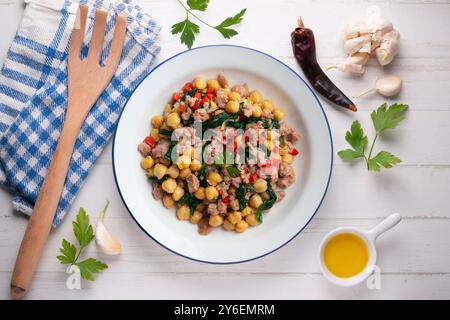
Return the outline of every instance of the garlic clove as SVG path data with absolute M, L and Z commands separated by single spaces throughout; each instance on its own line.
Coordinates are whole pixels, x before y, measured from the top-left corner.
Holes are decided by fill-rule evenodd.
M 399 48 L 400 38 L 400 33 L 395 29 L 383 35 L 381 43 L 379 47 L 375 50 L 375 54 L 380 65 L 383 66 L 387 65 L 392 62 L 397 53 Z
M 386 97 L 391 97 L 397 95 L 401 90 L 402 86 L 402 82 L 401 78 L 397 75 L 391 75 L 378 79 L 375 83 L 375 87 L 371 89 L 364 91 L 353 98 L 359 98 L 369 93 L 376 92 Z
M 110 255 L 118 255 L 121 251 L 121 245 L 118 241 L 113 238 L 107 229 L 104 224 L 104 220 L 107 209 L 109 205 L 109 200 L 103 210 L 98 220 L 95 232 L 95 236 L 96 242 L 100 248 L 103 253 Z
M 378 79 L 375 84 L 375 90 L 382 95 L 388 97 L 394 96 L 398 94 L 401 90 L 402 86 L 402 82 L 401 78 L 397 75 L 390 75 L 392 76 L 388 76 Z
M 359 37 L 347 40 L 344 43 L 344 51 L 349 55 L 351 55 L 357 52 L 368 43 L 370 43 L 370 36 L 368 35 L 364 35 Z

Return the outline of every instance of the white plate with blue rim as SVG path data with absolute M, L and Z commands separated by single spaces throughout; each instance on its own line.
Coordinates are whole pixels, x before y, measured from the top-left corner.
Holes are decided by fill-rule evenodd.
M 319 100 L 308 85 L 300 76 L 284 63 L 265 53 L 245 47 L 226 45 L 214 45 L 201 47 L 180 53 L 158 65 L 140 84 L 130 98 L 120 117 L 113 144 L 113 167 L 115 179 L 120 195 L 129 213 L 141 229 L 157 243 L 174 253 L 189 259 L 203 262 L 221 264 L 241 263 L 265 256 L 280 248 L 296 237 L 306 226 L 318 210 L 326 193 L 331 174 L 333 158 L 332 140 L 328 121 Z M 293 165 L 297 173 L 295 183 L 286 189 L 286 196 L 282 201 L 275 204 L 272 209 L 263 214 L 263 221 L 260 225 L 250 228 L 245 233 L 227 232 L 218 227 L 206 236 L 199 235 L 195 224 L 177 220 L 174 209 L 166 209 L 161 202 L 152 197 L 151 186 L 139 164 L 142 157 L 137 150 L 137 146 L 150 131 L 150 119 L 153 115 L 162 114 L 163 109 L 171 97 L 171 93 L 177 91 L 187 82 L 200 75 L 206 78 L 215 77 L 222 72 L 229 78 L 231 84 L 247 83 L 251 89 L 258 89 L 264 96 L 271 99 L 275 105 L 284 109 L 286 115 L 284 121 L 300 133 L 301 139 L 296 144 L 300 152 Z

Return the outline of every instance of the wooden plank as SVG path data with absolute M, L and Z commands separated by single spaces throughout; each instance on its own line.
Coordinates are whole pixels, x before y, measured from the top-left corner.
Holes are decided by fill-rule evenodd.
M 36 275 L 33 285 L 26 299 L 178 299 L 182 300 L 209 299 L 227 300 L 231 297 L 236 300 L 245 299 L 255 299 L 259 300 L 270 299 L 446 299 L 450 298 L 450 274 L 437 275 L 393 274 L 381 275 L 380 290 L 369 290 L 364 283 L 358 286 L 350 288 L 337 287 L 327 282 L 320 274 L 290 274 L 286 275 L 268 274 L 259 275 L 237 273 L 231 274 L 153 274 L 149 273 L 131 274 L 108 272 L 98 277 L 94 283 L 82 282 L 82 290 L 69 290 L 65 288 L 66 275 L 62 273 L 40 273 Z M 4 288 L 9 286 L 9 274 L 0 271 L 0 286 Z M 8 298 L 5 290 L 1 290 L 0 299 Z
M 122 217 L 111 217 L 107 222 L 110 229 L 123 244 L 123 252 L 119 257 L 103 256 L 94 244 L 90 246 L 89 253 L 104 260 L 112 268 L 107 271 L 139 274 L 146 273 L 170 273 L 187 272 L 191 273 L 216 272 L 284 273 L 300 272 L 307 273 L 319 273 L 318 256 L 318 247 L 323 236 L 332 229 L 343 226 L 352 226 L 369 229 L 377 224 L 381 219 L 354 218 L 350 219 L 331 219 L 315 218 L 301 234 L 285 247 L 266 257 L 250 262 L 231 266 L 215 265 L 194 262 L 171 253 L 147 237 L 129 217 L 124 211 Z M 450 252 L 448 248 L 448 231 L 450 227 L 450 219 L 405 219 L 395 229 L 378 239 L 378 264 L 382 272 L 393 273 L 450 273 Z M 25 228 L 25 220 L 10 219 L 9 222 L 0 226 L 0 271 L 11 271 L 22 234 Z M 65 270 L 56 259 L 61 241 L 63 237 L 70 241 L 74 240 L 71 223 L 67 220 L 50 238 L 37 272 L 61 272 Z M 185 222 L 189 232 L 195 232 L 195 228 Z M 91 212 L 91 219 L 95 220 L 96 214 Z

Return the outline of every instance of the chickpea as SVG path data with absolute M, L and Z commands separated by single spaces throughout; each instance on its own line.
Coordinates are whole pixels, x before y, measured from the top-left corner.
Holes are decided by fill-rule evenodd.
M 215 186 L 222 181 L 222 178 L 220 174 L 216 172 L 210 172 L 207 178 L 207 182 L 212 186 Z
M 240 102 L 231 100 L 232 101 L 228 101 L 225 109 L 227 113 L 232 114 L 230 113 L 235 113 L 239 111 L 239 103 Z
M 256 209 L 261 205 L 262 205 L 263 201 L 260 195 L 259 194 L 255 194 L 250 198 L 249 202 L 250 206 L 251 206 Z
M 194 224 L 196 224 L 202 219 L 203 215 L 201 212 L 197 211 L 196 211 L 191 215 L 190 220 L 190 222 Z
M 273 111 L 274 108 L 272 103 L 271 100 L 267 99 L 262 102 L 262 109 L 270 109 L 268 110 Z
M 177 218 L 180 220 L 188 220 L 190 217 L 190 210 L 188 206 L 186 205 L 181 205 L 177 210 Z
M 235 225 L 227 220 L 224 220 L 223 224 L 223 228 L 227 231 L 231 231 L 235 229 Z
M 165 165 L 159 163 L 155 165 L 153 172 L 154 176 L 158 178 L 158 180 L 162 179 L 163 177 L 166 173 L 168 169 Z
M 287 147 L 288 146 L 285 146 L 280 148 L 280 152 L 279 152 L 281 156 L 282 156 L 289 153 L 289 151 Z
M 239 201 L 236 199 L 234 199 L 230 201 L 229 205 L 231 209 L 235 211 L 239 210 Z
M 270 199 L 270 197 L 268 193 L 266 192 L 264 192 L 260 194 L 261 198 L 265 201 Z
M 154 177 L 153 171 L 154 169 L 154 167 L 152 167 L 146 170 L 146 172 L 148 177 Z
M 234 101 L 239 101 L 241 98 L 240 94 L 238 92 L 232 91 L 228 94 L 228 96 L 229 100 Z
M 180 124 L 181 120 L 181 119 L 178 113 L 172 112 L 173 113 L 169 113 L 169 114 L 167 117 L 167 126 L 173 129 L 176 129 L 179 124 Z
M 203 203 L 202 203 L 198 205 L 196 209 L 196 211 L 202 212 L 206 209 L 206 205 Z
M 158 129 L 161 128 L 162 124 L 163 124 L 164 120 L 162 115 L 156 115 L 152 117 L 151 122 L 152 126 Z
M 242 220 L 241 212 L 237 211 L 234 211 L 227 216 L 227 220 L 233 224 L 235 224 Z
M 177 186 L 177 185 L 176 181 L 172 178 L 169 178 L 163 182 L 162 185 L 162 189 L 166 192 L 170 194 L 172 194 L 175 190 Z
M 291 154 L 287 153 L 286 154 L 282 156 L 282 161 L 289 164 L 292 164 L 294 160 L 294 158 Z
M 253 102 L 254 103 L 260 103 L 262 101 L 262 97 L 260 92 L 257 90 L 250 92 L 249 100 Z
M 179 178 L 182 179 L 187 179 L 185 178 L 191 174 L 191 170 L 188 168 L 181 170 L 179 174 Z
M 172 110 L 172 106 L 169 102 L 165 107 L 163 111 L 163 112 L 164 115 L 168 115 L 171 111 Z
M 266 191 L 267 189 L 267 181 L 263 179 L 259 178 L 260 179 L 257 179 L 253 186 L 254 186 L 254 191 L 258 193 L 262 193 Z
M 251 226 L 255 226 L 259 224 L 259 223 L 257 219 L 256 214 L 251 214 L 245 217 L 245 221 Z
M 207 87 L 207 83 L 203 77 L 199 76 L 195 78 L 193 82 L 193 86 L 198 89 L 201 90 L 205 89 Z
M 200 161 L 196 159 L 195 159 L 191 162 L 190 167 L 191 171 L 194 172 L 195 172 L 201 169 L 202 165 Z
M 210 101 L 210 105 L 209 110 L 211 112 L 216 112 L 214 111 L 218 110 L 219 107 L 217 105 L 214 101 Z
M 243 217 L 245 217 L 249 215 L 254 213 L 255 212 L 254 209 L 248 206 L 246 207 L 242 210 L 241 215 Z
M 279 108 L 275 108 L 272 112 L 276 120 L 280 121 L 282 120 L 284 116 L 284 112 L 283 110 Z
M 176 186 L 176 187 L 173 193 L 172 192 L 172 197 L 174 201 L 178 201 L 184 196 L 185 192 L 185 191 L 182 187 Z
M 205 198 L 205 189 L 204 187 L 200 187 L 196 190 L 198 191 L 195 191 L 194 195 L 197 199 L 202 200 L 206 199 Z
M 220 89 L 220 85 L 218 81 L 219 80 L 213 79 L 209 79 L 207 82 L 208 89 L 209 88 L 211 88 L 216 90 Z
M 261 117 L 262 113 L 262 111 L 261 106 L 257 105 L 253 105 L 252 108 L 252 116 L 257 117 L 257 118 Z
M 205 190 L 205 196 L 207 200 L 211 201 L 217 199 L 219 194 L 218 195 L 218 190 L 213 186 L 207 186 Z
M 209 219 L 209 225 L 213 227 L 217 227 L 223 224 L 223 217 L 219 215 L 211 215 Z
M 180 170 L 187 169 L 190 167 L 191 161 L 191 157 L 190 157 L 186 155 L 181 155 L 177 160 L 177 165 Z
M 165 165 L 167 168 L 171 163 L 171 161 L 167 159 L 163 158 L 162 158 L 159 160 L 161 164 Z
M 247 230 L 248 226 L 249 226 L 247 222 L 243 220 L 239 221 L 235 226 L 235 231 L 239 233 L 242 233 Z
M 140 164 L 142 168 L 142 169 L 147 170 L 153 167 L 154 163 L 154 161 L 152 157 L 151 156 L 147 156 L 141 160 Z
M 168 175 L 172 178 L 174 179 L 178 178 L 180 171 L 177 166 L 173 165 L 169 167 L 166 173 Z
M 172 197 L 171 195 L 166 194 L 165 196 L 164 194 L 162 201 L 163 201 L 163 205 L 167 208 L 169 209 L 174 207 L 175 206 L 175 202 Z
M 151 131 L 150 135 L 155 141 L 156 142 L 160 141 L 160 137 L 159 130 L 157 128 L 153 128 Z

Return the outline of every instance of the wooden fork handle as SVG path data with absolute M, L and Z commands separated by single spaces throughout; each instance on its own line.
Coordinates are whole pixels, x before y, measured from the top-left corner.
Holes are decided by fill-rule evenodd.
M 11 289 L 10 294 L 13 299 L 20 299 L 26 294 L 50 232 L 53 219 L 57 209 L 62 192 L 75 142 L 80 130 L 80 128 L 76 121 L 70 121 L 66 120 L 60 136 L 57 147 L 54 154 L 46 176 L 37 199 L 20 247 L 16 261 L 11 281 Z

